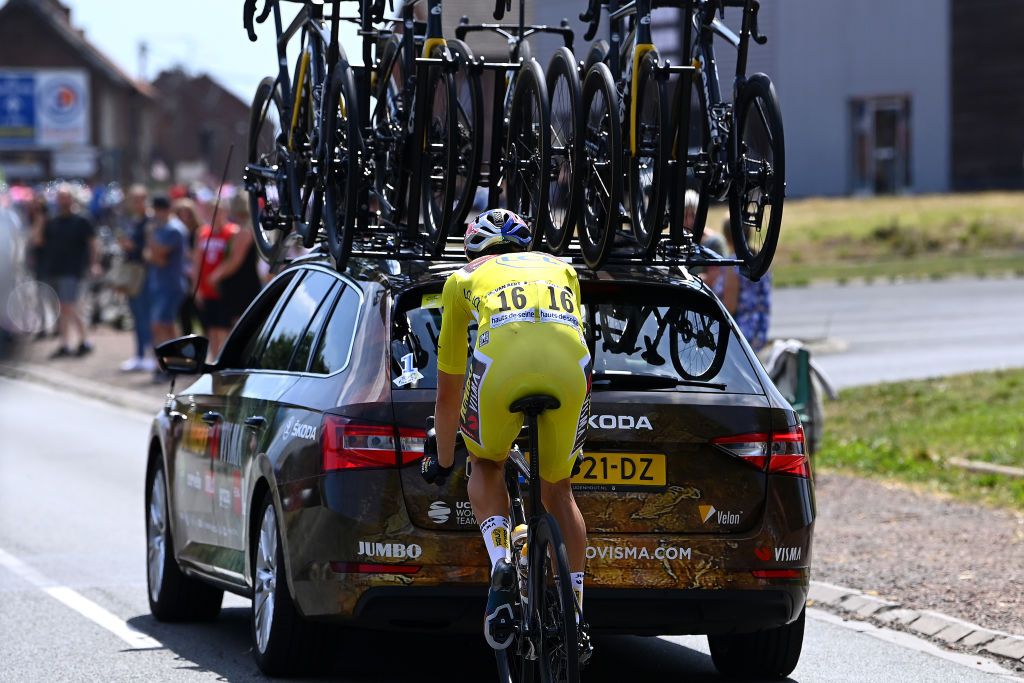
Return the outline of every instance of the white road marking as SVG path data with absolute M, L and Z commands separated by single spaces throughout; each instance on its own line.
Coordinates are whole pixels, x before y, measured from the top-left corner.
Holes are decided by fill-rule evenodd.
M 1024 681 L 1011 671 L 999 666 L 996 662 L 980 656 L 945 650 L 931 642 L 905 632 L 883 628 L 867 622 L 843 618 L 822 610 L 808 607 L 807 612 L 808 617 L 862 633 L 880 640 L 935 656 L 978 671 L 991 674 L 1008 681 Z
M 13 555 L 0 548 L 0 566 L 4 567 L 78 613 L 122 639 L 132 649 L 155 649 L 164 647 L 159 641 L 129 626 L 126 622 L 104 608 L 68 587 L 59 585 Z

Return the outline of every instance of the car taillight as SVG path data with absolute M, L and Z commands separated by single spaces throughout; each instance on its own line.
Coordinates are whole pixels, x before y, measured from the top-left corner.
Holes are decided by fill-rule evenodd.
M 334 415 L 325 415 L 321 432 L 322 463 L 324 471 L 398 467 L 414 462 L 422 457 L 426 434 L 421 430 L 365 423 Z
M 711 443 L 722 448 L 758 469 L 769 473 L 788 474 L 806 478 L 810 476 L 809 462 L 805 450 L 804 432 L 800 425 L 786 432 L 764 433 L 752 433 L 713 438 Z

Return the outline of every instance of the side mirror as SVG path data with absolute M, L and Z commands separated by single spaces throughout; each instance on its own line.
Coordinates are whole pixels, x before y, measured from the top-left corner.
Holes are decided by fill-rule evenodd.
M 208 368 L 206 361 L 209 343 L 207 338 L 197 335 L 188 335 L 168 341 L 156 347 L 155 352 L 160 366 L 164 371 L 177 374 L 198 374 L 203 372 Z

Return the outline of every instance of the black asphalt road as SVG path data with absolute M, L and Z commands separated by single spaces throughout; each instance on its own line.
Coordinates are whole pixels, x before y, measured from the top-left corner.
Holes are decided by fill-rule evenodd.
M 143 500 L 144 457 L 147 417 L 17 381 L 0 380 L 0 643 L 0 681 L 145 681 L 262 680 L 250 654 L 247 601 L 227 597 L 225 611 L 216 622 L 199 625 L 163 625 L 150 618 L 146 599 Z M 814 613 L 808 622 L 804 654 L 793 681 L 924 681 L 992 682 L 1004 677 L 889 640 L 898 634 L 857 632 L 827 614 Z M 347 681 L 486 681 L 492 678 L 493 660 L 482 639 L 352 633 L 341 638 L 329 679 Z M 586 681 L 717 681 L 703 638 L 598 638 L 596 659 L 587 672 Z M 996 666 L 978 658 L 965 658 L 995 671 Z
M 979 279 L 952 279 L 948 281 L 861 285 L 821 285 L 776 290 L 773 302 L 772 337 L 825 341 L 825 351 L 814 356 L 839 387 L 1010 367 L 1024 367 L 1024 278 Z

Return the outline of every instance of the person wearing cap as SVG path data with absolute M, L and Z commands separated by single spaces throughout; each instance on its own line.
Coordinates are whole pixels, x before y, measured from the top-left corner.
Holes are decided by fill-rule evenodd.
M 152 203 L 153 214 L 151 230 L 144 257 L 149 265 L 147 283 L 150 300 L 151 325 L 153 345 L 158 346 L 176 336 L 175 321 L 186 292 L 186 256 L 187 232 L 183 224 L 171 214 L 171 203 L 168 197 L 160 195 L 153 198 Z M 158 369 L 153 379 L 160 381 L 166 378 Z

